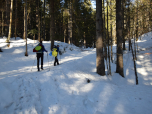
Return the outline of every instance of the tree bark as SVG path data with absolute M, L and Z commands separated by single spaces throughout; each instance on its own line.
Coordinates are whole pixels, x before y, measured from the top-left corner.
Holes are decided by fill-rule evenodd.
M 4 9 L 2 9 L 2 39 L 3 37 L 3 33 L 4 21 Z M 3 7 L 3 6 L 2 5 L 2 7 Z
M 38 40 L 41 41 L 41 18 L 39 12 L 40 14 L 40 7 L 39 9 L 40 1 L 41 0 L 38 0 Z
M 71 44 L 72 42 L 72 5 L 71 0 L 70 0 L 69 5 L 69 12 L 68 25 L 68 43 Z
M 116 73 L 118 73 L 123 77 L 124 77 L 123 66 L 123 57 L 122 42 L 122 16 L 121 5 L 121 1 L 123 0 L 116 0 L 116 29 L 117 43 L 117 60 Z
M 131 44 L 130 31 L 130 0 L 128 0 L 128 5 L 129 3 L 128 8 L 128 14 L 129 12 L 128 21 L 128 29 L 129 35 L 128 33 L 129 37 L 128 35 L 129 46 L 129 50 L 130 52 Z
M 112 49 L 113 45 L 112 32 L 112 7 L 111 10 L 110 15 L 111 27 L 111 60 L 113 64 L 113 50 Z M 111 5 L 111 0 L 110 1 L 110 7 Z
M 97 73 L 102 76 L 106 75 L 105 74 L 105 66 L 104 61 L 103 46 L 103 42 L 102 31 L 103 27 L 101 26 L 103 26 L 102 13 L 102 0 L 96 0 L 96 40 L 97 38 L 96 45 L 96 55 L 97 53 L 96 58 L 96 63 Z
M 54 0 L 50 0 L 50 36 L 51 46 L 51 50 L 52 50 L 54 45 L 55 31 L 55 23 L 54 10 Z
M 109 43 L 109 33 L 108 28 L 109 30 L 108 23 L 108 7 L 109 5 L 107 0 L 107 34 L 108 40 L 107 38 L 108 42 L 108 60 L 109 64 L 108 62 L 109 67 L 110 68 L 106 70 L 108 70 L 108 75 L 111 75 L 111 67 L 110 56 Z
M 45 39 L 46 41 L 45 32 L 45 0 L 44 1 L 44 14 L 43 27 L 43 39 Z
M 123 0 L 122 3 L 122 15 L 123 13 L 122 18 L 122 30 L 123 42 L 123 50 L 125 50 L 125 37 L 124 24 L 124 9 L 125 5 L 124 7 L 125 1 L 126 0 Z
M 103 1 L 103 13 L 104 17 L 103 24 L 103 38 L 104 52 L 104 57 L 107 63 L 107 44 L 106 33 L 106 29 L 105 24 L 106 26 L 105 22 L 106 24 L 105 17 L 105 5 L 104 7 L 105 3 L 104 0 Z
M 17 35 L 16 31 L 17 33 L 17 0 L 16 0 L 16 4 L 15 15 L 15 41 L 17 36 Z
M 150 24 L 151 22 L 150 27 L 151 30 L 149 31 L 152 31 L 152 12 L 150 12 L 150 18 L 149 16 L 150 20 Z M 152 10 L 152 0 L 150 0 L 150 10 Z
M 11 4 L 10 13 L 10 19 L 9 30 L 9 34 L 7 39 L 6 42 L 9 42 L 10 41 L 11 33 L 12 20 L 12 16 L 13 8 L 13 0 L 11 0 Z
M 39 11 L 40 7 L 39 9 L 39 2 L 41 1 L 37 0 L 36 1 L 36 24 L 38 32 L 38 40 L 40 41 L 41 40 L 40 37 L 41 39 L 40 34 L 40 16 Z
M 24 31 L 25 29 L 24 34 L 25 38 L 23 39 L 26 39 L 26 49 L 25 56 L 28 56 L 27 47 L 27 0 L 25 0 L 24 13 L 25 11 L 24 22 Z
M 136 81 L 136 85 L 138 85 L 138 78 L 137 74 L 136 65 L 135 59 L 132 46 L 132 42 L 131 44 L 132 56 L 133 56 L 134 68 Z
M 5 27 L 5 36 L 8 37 L 9 27 L 9 0 L 6 0 L 6 11 L 5 22 L 6 26 Z

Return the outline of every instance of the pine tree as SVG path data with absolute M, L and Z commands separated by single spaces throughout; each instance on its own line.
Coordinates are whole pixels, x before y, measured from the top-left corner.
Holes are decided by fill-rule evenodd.
M 122 16 L 121 5 L 121 1 L 123 0 L 116 0 L 116 29 L 117 43 L 117 61 L 116 72 L 118 73 L 123 77 L 124 77 L 123 66 L 123 57 L 122 42 Z
M 51 46 L 51 50 L 52 50 L 54 45 L 55 31 L 55 23 L 54 10 L 55 12 L 54 5 L 54 0 L 50 0 L 50 36 Z
M 26 49 L 25 56 L 28 56 L 27 47 L 27 0 L 24 0 L 25 4 L 24 5 L 24 14 L 25 12 L 24 17 L 24 39 L 26 39 Z
M 1 20 L 2 26 L 2 32 L 1 30 L 2 34 L 2 38 L 4 34 L 4 30 L 3 32 L 4 28 L 4 6 L 2 4 L 2 10 L 1 8 L 2 16 L 2 22 Z
M 16 7 L 15 10 L 15 39 L 16 41 L 17 33 L 17 0 L 14 2 L 16 2 L 16 6 L 14 7 Z
M 68 11 L 69 15 L 68 22 L 68 43 L 71 44 L 72 42 L 72 4 L 71 0 L 70 0 L 68 4 Z
M 96 0 L 96 40 L 97 38 L 96 45 L 96 54 L 97 52 L 96 63 L 97 73 L 102 76 L 106 75 L 105 74 L 105 70 L 104 59 L 103 48 L 103 44 L 102 29 L 104 28 L 101 28 L 103 24 L 102 21 L 103 23 L 102 18 L 102 1 L 100 0 Z

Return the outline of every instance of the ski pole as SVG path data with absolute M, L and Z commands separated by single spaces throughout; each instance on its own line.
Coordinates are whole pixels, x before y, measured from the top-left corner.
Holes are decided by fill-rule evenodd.
M 60 65 L 61 63 L 61 54 L 60 56 Z
M 52 63 L 50 64 L 53 64 L 54 57 L 52 57 Z
M 35 61 L 35 60 L 34 58 L 34 62 L 32 67 L 31 70 L 32 71 Z
M 50 69 L 49 62 L 49 58 L 48 60 L 48 61 L 49 71 Z M 47 59 L 48 57 L 48 52 L 47 54 Z

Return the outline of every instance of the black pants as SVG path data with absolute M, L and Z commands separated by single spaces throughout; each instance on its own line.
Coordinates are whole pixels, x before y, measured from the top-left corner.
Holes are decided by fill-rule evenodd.
M 57 56 L 55 57 L 54 66 L 56 66 L 56 62 L 58 66 L 59 64 L 58 60 Z
M 41 57 L 41 69 L 43 69 L 43 53 L 37 53 L 37 68 L 39 71 L 39 61 Z

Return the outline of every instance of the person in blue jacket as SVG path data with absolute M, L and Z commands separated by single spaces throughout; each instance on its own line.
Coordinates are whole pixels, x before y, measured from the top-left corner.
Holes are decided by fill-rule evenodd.
M 41 42 L 37 45 L 41 46 L 42 46 L 42 47 L 41 51 L 37 52 L 36 51 L 37 59 L 37 67 L 38 71 L 40 71 L 39 66 L 39 61 L 41 57 L 41 68 L 43 71 L 43 57 L 44 53 L 42 52 L 46 51 L 44 52 L 48 52 L 45 48 L 43 44 L 42 45 L 42 41 L 39 41 Z
M 59 64 L 58 60 L 57 56 L 55 57 L 54 66 L 56 66 L 56 62 L 58 66 Z M 53 47 L 58 49 L 56 50 L 58 54 L 59 52 L 59 45 Z

